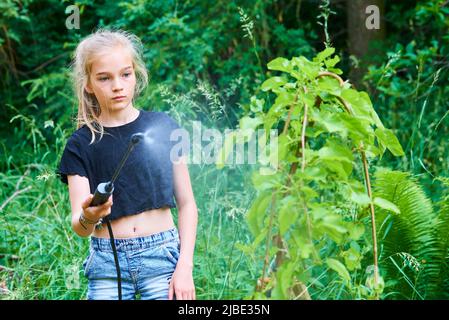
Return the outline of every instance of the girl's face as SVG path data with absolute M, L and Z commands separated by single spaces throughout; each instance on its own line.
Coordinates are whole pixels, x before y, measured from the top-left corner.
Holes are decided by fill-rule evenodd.
M 120 109 L 124 109 L 132 103 L 136 81 L 131 55 L 129 51 L 121 47 L 117 47 L 108 52 L 97 56 L 92 64 L 88 83 L 86 86 L 86 91 L 95 95 L 102 111 L 111 112 L 117 111 Z

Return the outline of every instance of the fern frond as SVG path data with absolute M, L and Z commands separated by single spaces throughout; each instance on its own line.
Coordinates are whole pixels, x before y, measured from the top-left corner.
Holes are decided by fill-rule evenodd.
M 437 281 L 437 286 L 439 290 L 435 296 L 435 298 L 444 299 L 449 299 L 449 179 L 438 179 L 442 181 L 445 188 L 445 191 L 441 199 L 437 204 L 438 210 L 436 232 L 437 237 L 440 241 L 440 250 L 442 254 L 439 258 L 439 273 Z
M 377 231 L 381 250 L 380 257 L 381 268 L 385 271 L 385 280 L 400 279 L 392 289 L 392 290 L 401 292 L 404 296 L 412 299 L 419 298 L 427 299 L 437 297 L 442 294 L 440 281 L 441 261 L 447 256 L 437 230 L 441 225 L 441 220 L 435 212 L 431 201 L 419 185 L 416 179 L 408 173 L 381 169 L 376 172 L 374 186 L 374 196 L 386 199 L 395 204 L 400 210 L 400 214 L 393 214 L 380 209 L 377 213 L 376 224 L 382 227 Z M 414 257 L 421 267 L 418 272 L 414 268 L 405 267 L 400 270 L 391 260 L 390 257 L 398 258 L 399 253 L 406 253 Z

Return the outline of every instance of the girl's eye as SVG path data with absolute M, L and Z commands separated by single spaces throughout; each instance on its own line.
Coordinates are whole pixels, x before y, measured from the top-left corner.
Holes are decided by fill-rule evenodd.
M 107 77 L 103 77 L 99 78 L 100 81 L 104 81 L 108 79 Z
M 132 74 L 130 73 L 125 73 L 124 76 L 126 77 L 128 77 Z

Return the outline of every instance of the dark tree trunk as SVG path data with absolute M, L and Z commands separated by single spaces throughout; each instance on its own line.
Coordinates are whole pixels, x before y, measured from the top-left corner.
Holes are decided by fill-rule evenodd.
M 384 17 L 385 11 L 385 0 L 346 0 L 348 36 L 348 47 L 350 55 L 353 55 L 359 61 L 358 66 L 351 63 L 351 69 L 349 75 L 350 81 L 358 87 L 361 83 L 362 78 L 366 71 L 366 67 L 372 60 L 373 56 L 381 53 L 375 43 L 384 39 L 386 34 Z M 369 29 L 366 24 L 373 22 L 372 17 L 372 11 L 366 12 L 368 6 L 375 5 L 379 10 L 380 15 L 379 20 L 379 29 Z

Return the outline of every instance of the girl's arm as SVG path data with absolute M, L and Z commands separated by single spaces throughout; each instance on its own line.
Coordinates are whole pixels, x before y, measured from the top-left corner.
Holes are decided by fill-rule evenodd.
M 178 265 L 185 266 L 193 269 L 193 259 L 196 236 L 196 233 L 198 217 L 197 208 L 192 189 L 187 164 L 187 160 L 185 156 L 183 156 L 181 162 L 173 164 L 174 190 L 176 200 L 178 208 L 178 227 L 181 245 L 180 250 L 180 256 L 178 260 Z
M 87 237 L 91 235 L 95 228 L 95 224 L 88 223 L 79 221 L 82 212 L 84 217 L 84 218 L 90 221 L 98 221 L 100 218 L 110 214 L 112 203 L 112 195 L 109 200 L 109 201 L 100 206 L 94 207 L 88 207 L 93 197 L 90 193 L 89 180 L 85 177 L 77 175 L 67 175 L 68 181 L 69 193 L 72 211 L 72 228 L 75 232 L 77 234 L 82 237 Z
M 175 294 L 177 300 L 196 300 L 195 287 L 193 277 L 193 260 L 197 223 L 197 208 L 193 194 L 187 165 L 186 156 L 183 156 L 180 163 L 173 163 L 174 191 L 178 208 L 178 227 L 180 239 L 180 255 L 176 267 L 169 285 L 168 299 L 171 300 Z

